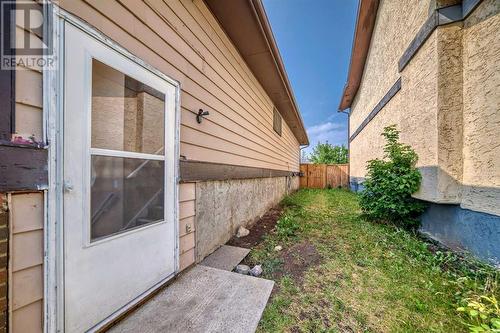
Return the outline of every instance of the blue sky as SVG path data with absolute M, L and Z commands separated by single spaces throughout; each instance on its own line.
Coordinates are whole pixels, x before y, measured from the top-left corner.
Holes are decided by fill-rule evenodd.
M 332 144 L 347 144 L 347 115 L 337 111 L 340 98 L 347 76 L 358 3 L 358 0 L 263 0 L 266 11 L 268 16 L 301 112 L 307 130 L 311 145 L 307 152 L 311 151 L 313 146 L 319 141 L 323 142 L 327 141 Z

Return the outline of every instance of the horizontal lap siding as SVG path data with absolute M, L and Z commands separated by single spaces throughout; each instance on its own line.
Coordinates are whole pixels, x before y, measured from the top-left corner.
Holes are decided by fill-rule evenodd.
M 43 332 L 43 226 L 44 202 L 43 193 L 37 193 L 11 194 L 10 210 L 10 252 L 9 275 L 9 303 L 11 332 Z M 43 141 L 43 118 L 42 75 L 41 68 L 35 67 L 17 67 L 15 86 L 15 135 L 25 138 L 33 137 L 37 141 Z M 40 37 L 17 26 L 16 31 L 16 42 L 20 41 L 28 34 L 31 46 L 41 45 L 42 41 Z
M 179 245 L 179 260 L 180 270 L 182 270 L 194 263 L 195 259 L 194 255 L 195 239 L 195 194 L 195 183 L 181 183 L 179 189 L 179 234 L 180 238 Z
M 16 93 L 15 100 L 16 104 L 15 125 L 15 135 L 25 138 L 33 137 L 38 141 L 42 141 L 42 121 L 43 117 L 42 108 L 43 103 L 42 94 L 42 72 L 39 66 L 34 65 L 30 67 L 21 66 L 16 68 L 16 84 L 15 88 Z M 30 43 L 30 47 L 39 47 L 43 44 L 41 38 L 33 33 L 18 26 L 16 28 L 16 43 L 19 43 L 28 37 Z
M 10 229 L 10 263 L 9 267 L 10 279 L 9 307 L 11 312 L 11 332 L 43 332 L 43 321 L 42 317 L 43 305 L 43 210 L 44 203 L 43 193 L 38 193 L 12 194 L 10 201 L 11 212 Z
M 181 155 L 187 159 L 286 170 L 298 171 L 298 142 L 284 122 L 281 138 L 272 130 L 272 103 L 246 65 L 243 60 L 203 3 L 199 1 L 99 1 L 95 0 L 81 1 L 61 1 L 62 7 L 88 22 L 139 57 L 181 83 L 182 126 L 181 131 Z M 195 114 L 201 107 L 211 112 L 200 125 L 195 122 Z
M 37 141 L 42 141 L 43 137 L 42 133 L 43 131 L 43 116 L 42 107 L 43 103 L 42 92 L 42 76 L 41 72 L 35 69 L 30 69 L 23 67 L 18 67 L 16 73 L 16 89 L 15 98 L 16 104 L 15 127 L 15 135 L 25 138 L 33 137 Z
M 272 129 L 272 117 L 273 103 L 203 2 L 198 0 L 166 1 L 100 1 L 64 0 L 59 3 L 63 8 L 86 21 L 148 63 L 181 83 L 181 155 L 187 159 L 274 169 L 299 171 L 299 144 L 284 121 L 282 135 L 278 136 Z M 43 193 L 30 193 L 12 195 L 10 286 L 11 331 L 16 332 L 33 332 L 42 331 L 43 317 Z M 43 139 L 42 94 L 42 74 L 40 68 L 20 68 L 16 75 L 16 134 L 26 138 L 33 135 L 38 142 Z M 180 270 L 188 267 L 195 262 L 195 187 L 192 182 L 180 186 L 179 211 L 179 234 Z M 196 122 L 195 114 L 201 108 L 210 112 L 200 125 Z M 16 32 L 20 40 L 27 32 L 18 28 Z M 31 34 L 29 38 L 37 43 L 41 42 L 39 37 Z

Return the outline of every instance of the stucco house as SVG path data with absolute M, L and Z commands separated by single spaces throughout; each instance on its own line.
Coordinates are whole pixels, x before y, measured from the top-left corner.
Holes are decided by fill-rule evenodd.
M 421 188 L 414 196 L 428 202 L 431 207 L 423 214 L 421 231 L 450 247 L 469 251 L 483 259 L 500 262 L 500 5 L 498 0 L 380 0 L 360 0 L 348 78 L 341 99 L 339 109 L 349 114 L 350 181 L 352 190 L 361 190 L 368 160 L 382 157 L 383 140 L 380 135 L 386 125 L 396 124 L 401 133 L 402 141 L 412 146 L 419 155 L 418 167 L 423 177 Z
M 2 1 L 2 69 L 0 73 L 0 263 L 0 331 L 21 332 L 80 332 L 98 329 L 137 303 L 185 269 L 201 260 L 230 238 L 239 226 L 251 223 L 288 193 L 298 188 L 300 146 L 308 144 L 308 138 L 268 21 L 261 0 L 179 0 L 165 1 L 63 0 L 56 2 Z

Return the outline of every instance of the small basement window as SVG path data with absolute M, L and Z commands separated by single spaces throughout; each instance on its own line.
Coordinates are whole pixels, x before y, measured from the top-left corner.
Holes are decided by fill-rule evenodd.
M 281 116 L 276 108 L 274 108 L 273 111 L 273 128 L 276 133 L 281 136 L 282 134 L 282 120 Z

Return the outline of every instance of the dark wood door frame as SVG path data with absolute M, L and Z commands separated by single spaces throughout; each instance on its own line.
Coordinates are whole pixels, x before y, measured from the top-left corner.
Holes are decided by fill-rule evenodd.
M 0 109 L 0 142 L 11 140 L 11 135 L 14 131 L 15 101 L 15 71 L 11 70 L 2 70 L 0 72 L 0 102 L 1 100 Z M 10 57 L 15 55 L 15 50 L 10 48 L 11 42 L 11 26 L 15 23 L 7 24 L 10 17 L 8 10 L 12 9 L 13 5 L 5 0 L 0 0 L 0 4 L 4 10 L 2 13 L 4 17 L 1 18 L 2 25 L 4 25 L 3 30 L 2 42 L 5 55 L 1 54 L 3 62 L 4 57 Z
M 0 192 L 25 191 L 46 189 L 48 184 L 48 165 L 46 144 L 23 139 L 13 139 L 15 132 L 15 91 L 16 71 L 8 69 L 0 69 L 0 187 Z M 11 21 L 12 17 L 9 10 L 14 8 L 15 4 L 6 0 L 0 0 L 0 5 L 4 6 L 3 16 L 0 21 L 4 24 L 2 39 L 4 54 L 0 55 L 2 61 L 6 58 L 10 58 L 15 55 L 15 49 L 10 48 L 11 42 L 11 32 L 15 27 L 15 22 Z

